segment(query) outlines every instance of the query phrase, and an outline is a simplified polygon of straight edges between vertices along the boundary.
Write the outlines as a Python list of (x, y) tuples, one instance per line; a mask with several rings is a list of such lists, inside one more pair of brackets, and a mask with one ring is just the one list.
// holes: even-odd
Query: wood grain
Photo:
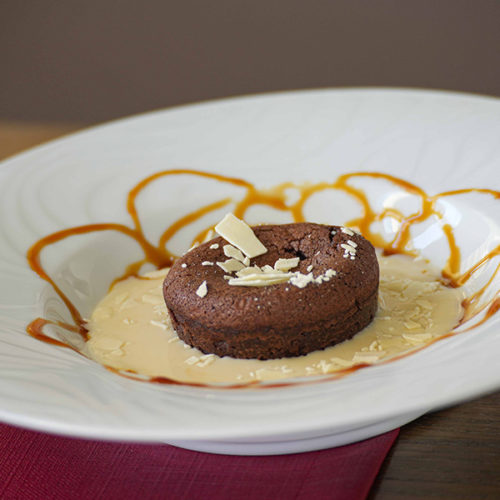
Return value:
[(398, 440), (385, 461), (369, 497), (370, 500), (453, 499), (467, 500), (478, 499), (500, 500), (500, 391), (486, 397), (444, 410), (426, 415), (402, 428)]
[(65, 123), (44, 123), (0, 121), (0, 160), (4, 159), (21, 151), (75, 131), (83, 127), (83, 124)]

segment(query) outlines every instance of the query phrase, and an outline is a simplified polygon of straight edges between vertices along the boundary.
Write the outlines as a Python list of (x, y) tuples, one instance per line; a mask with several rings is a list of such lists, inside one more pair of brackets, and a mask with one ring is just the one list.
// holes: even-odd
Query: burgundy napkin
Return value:
[(397, 430), (354, 444), (326, 450), (290, 455), (256, 457), (207, 454), (185, 450), (168, 445), (116, 443), (58, 437), (0, 424), (0, 498), (16, 500), (37, 499), (135, 499), (139, 498), (178, 499), (325, 499), (348, 500), (365, 499), (383, 461), (398, 434)]

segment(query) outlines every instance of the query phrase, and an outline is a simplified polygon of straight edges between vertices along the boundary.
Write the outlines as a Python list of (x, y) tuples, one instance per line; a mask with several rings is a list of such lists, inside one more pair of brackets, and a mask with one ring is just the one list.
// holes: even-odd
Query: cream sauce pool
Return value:
[(140, 278), (132, 277), (117, 283), (96, 307), (87, 325), (89, 338), (85, 348), (87, 355), (101, 364), (122, 371), (129, 371), (151, 377), (163, 377), (187, 383), (240, 383), (284, 379), (333, 373), (362, 363), (373, 364), (407, 352), (431, 342), (452, 330), (459, 322), (463, 314), (462, 302), (465, 297), (460, 289), (447, 287), (441, 283), (442, 275), (424, 260), (400, 255), (379, 258), (380, 270), (379, 309), (373, 322), (352, 339), (332, 347), (300, 357), (274, 360), (244, 360), (205, 354), (181, 341), (172, 328), (162, 294), (162, 283), (168, 269), (152, 272)]

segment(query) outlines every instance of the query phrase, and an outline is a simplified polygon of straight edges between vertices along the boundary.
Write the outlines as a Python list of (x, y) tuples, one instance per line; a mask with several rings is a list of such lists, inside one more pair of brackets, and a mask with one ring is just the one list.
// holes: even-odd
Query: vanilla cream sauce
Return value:
[(352, 339), (332, 347), (300, 357), (274, 360), (244, 360), (205, 354), (187, 345), (178, 338), (171, 325), (162, 294), (162, 282), (168, 270), (155, 271), (140, 278), (130, 278), (115, 285), (96, 307), (88, 323), (89, 339), (86, 345), (87, 354), (99, 363), (121, 370), (127, 370), (153, 377), (165, 377), (189, 383), (242, 383), (257, 380), (271, 380), (331, 373), (361, 363), (373, 364), (423, 345), (451, 331), (458, 323), (463, 313), (461, 303), (464, 297), (460, 290), (443, 286), (440, 281), (441, 275), (424, 260), (395, 255), (390, 257), (379, 257), (380, 270), (379, 309), (373, 322)]

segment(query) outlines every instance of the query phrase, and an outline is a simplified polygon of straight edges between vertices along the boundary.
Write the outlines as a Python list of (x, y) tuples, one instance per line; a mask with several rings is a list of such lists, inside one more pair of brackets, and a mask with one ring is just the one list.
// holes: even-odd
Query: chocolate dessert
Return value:
[(248, 359), (270, 359), (299, 356), (334, 345), (350, 338), (370, 323), (376, 313), (379, 278), (379, 267), (373, 246), (360, 235), (347, 228), (309, 223), (265, 225), (252, 228), (263, 249), (252, 247), (253, 254), (229, 238), (217, 237), (193, 249), (177, 260), (164, 280), (163, 291), (166, 304), (176, 332), (184, 342), (206, 353)]

